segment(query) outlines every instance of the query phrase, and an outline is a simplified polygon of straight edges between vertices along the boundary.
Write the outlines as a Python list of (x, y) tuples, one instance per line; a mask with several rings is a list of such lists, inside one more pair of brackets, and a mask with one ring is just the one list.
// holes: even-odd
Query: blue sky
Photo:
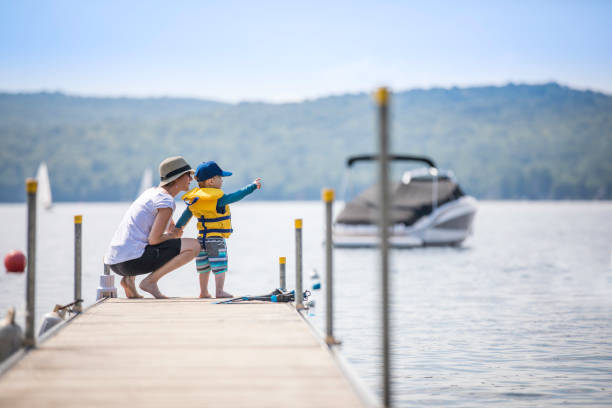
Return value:
[(572, 87), (612, 93), (612, 1), (379, 1), (373, 2), (345, 1), (243, 1), (23, 1), (0, 1), (0, 91), (60, 91), (83, 95), (116, 96), (190, 96), (226, 101), (259, 100), (275, 102), (294, 101), (334, 94), (370, 91), (381, 84), (396, 89), (504, 84), (508, 82), (537, 83), (556, 81)]

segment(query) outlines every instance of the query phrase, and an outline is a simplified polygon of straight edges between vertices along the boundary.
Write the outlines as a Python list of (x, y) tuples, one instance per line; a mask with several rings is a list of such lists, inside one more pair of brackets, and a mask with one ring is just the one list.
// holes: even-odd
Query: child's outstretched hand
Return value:
[(261, 189), (261, 178), (256, 178), (253, 183), (257, 185), (257, 189)]

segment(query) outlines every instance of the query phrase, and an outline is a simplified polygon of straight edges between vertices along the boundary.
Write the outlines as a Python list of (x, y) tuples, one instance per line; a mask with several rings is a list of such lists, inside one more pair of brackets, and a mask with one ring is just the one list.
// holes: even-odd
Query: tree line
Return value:
[[(345, 161), (349, 155), (376, 152), (376, 112), (371, 96), (365, 93), (333, 96), (298, 103), (272, 104), (253, 102), (230, 104), (194, 99), (168, 98), (101, 98), (79, 97), (58, 93), (0, 93), (0, 170), (0, 202), (24, 201), (24, 179), (35, 175), (39, 162), (48, 164), (54, 197), (58, 201), (128, 201), (135, 198), (144, 168), (156, 170), (158, 163), (167, 156), (181, 154), (194, 166), (203, 161), (214, 160), (235, 174), (226, 181), (226, 189), (237, 188), (257, 177), (264, 178), (265, 186), (257, 196), (261, 199), (319, 199), (321, 187), (341, 188)], [(391, 147), (394, 152), (430, 156), (441, 168), (452, 169), (464, 191), (481, 199), (612, 199), (612, 97), (602, 93), (572, 89), (553, 83), (538, 85), (519, 85), (402, 91), (393, 94), (391, 101)], [(358, 187), (371, 183), (376, 167), (365, 167), (353, 181)]]

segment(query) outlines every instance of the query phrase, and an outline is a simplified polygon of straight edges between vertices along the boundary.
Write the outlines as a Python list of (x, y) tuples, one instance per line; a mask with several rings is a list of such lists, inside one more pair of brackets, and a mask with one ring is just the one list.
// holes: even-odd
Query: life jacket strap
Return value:
[(202, 244), (205, 242), (208, 234), (213, 233), (232, 233), (234, 229), (230, 228), (229, 229), (221, 228), (208, 228), (205, 224), (210, 223), (218, 222), (231, 219), (231, 215), (214, 218), (197, 217), (203, 228), (198, 232), (202, 235), (201, 240)]
[(194, 197), (192, 200), (188, 199), (183, 200), (188, 207), (196, 203), (199, 199), (199, 197)]
[(207, 218), (201, 217), (201, 219), (205, 222), (217, 222), (226, 220), (231, 219), (231, 215), (227, 215), (229, 216), (224, 216), (216, 218)]
[(213, 233), (232, 233), (233, 231), (233, 229), (206, 229), (205, 232), (206, 234)]

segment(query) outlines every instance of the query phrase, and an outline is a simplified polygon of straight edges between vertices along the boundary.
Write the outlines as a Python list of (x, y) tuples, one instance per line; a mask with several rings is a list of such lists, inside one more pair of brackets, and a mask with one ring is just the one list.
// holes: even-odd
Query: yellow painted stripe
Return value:
[(301, 229), (302, 227), (302, 219), (295, 219), (295, 228), (297, 229)]
[(389, 92), (387, 88), (383, 87), (380, 87), (375, 93), (374, 97), (378, 105), (382, 106), (386, 106), (388, 104), (389, 96)]
[(35, 193), (37, 190), (37, 180), (31, 178), (27, 178), (29, 179), (26, 179), (26, 192), (29, 193)]
[(282, 264), (286, 264), (286, 257), (279, 257), (279, 263)]
[(82, 215), (75, 215), (74, 218), (74, 223), (77, 224), (81, 224), (82, 222)]
[(322, 198), (324, 202), (328, 203), (333, 201), (334, 199), (335, 193), (333, 189), (323, 189), (322, 192)]

